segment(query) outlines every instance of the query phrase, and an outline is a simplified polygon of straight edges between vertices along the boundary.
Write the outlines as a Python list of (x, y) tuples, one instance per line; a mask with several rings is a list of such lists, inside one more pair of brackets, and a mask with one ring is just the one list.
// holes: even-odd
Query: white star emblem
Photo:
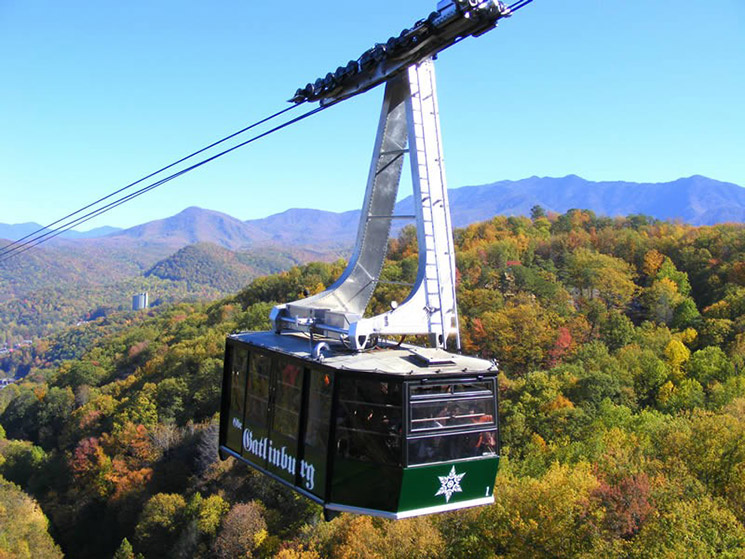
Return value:
[(441, 486), (434, 496), (445, 495), (446, 503), (448, 503), (453, 493), (462, 492), (460, 482), (467, 473), (458, 474), (456, 473), (455, 466), (453, 466), (450, 472), (447, 476), (438, 476)]

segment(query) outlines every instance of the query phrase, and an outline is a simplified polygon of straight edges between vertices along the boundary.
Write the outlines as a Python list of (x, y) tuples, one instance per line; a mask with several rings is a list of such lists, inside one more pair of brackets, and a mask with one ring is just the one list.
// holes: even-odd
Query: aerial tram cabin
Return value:
[(223, 456), (233, 456), (323, 505), (327, 511), (353, 512), (397, 519), (493, 502), (492, 490), (497, 470), (497, 368), (490, 362), (430, 348), (387, 344), (363, 353), (348, 350), (340, 344), (329, 343), (315, 359), (307, 338), (298, 334), (279, 335), (269, 332), (240, 333), (228, 338), (221, 416), (220, 449)]
[[(455, 285), (455, 258), (444, 168), (433, 60), (434, 54), (470, 35), (479, 35), (495, 27), (498, 20), (532, 0), (521, 0), (509, 8), (495, 0), (442, 0), (433, 13), (396, 37), (367, 51), (359, 59), (298, 90), (292, 101), (333, 104), (385, 82), (385, 93), (355, 248), (346, 271), (323, 293), (275, 307), (270, 315), (274, 331), (236, 333), (227, 337), (221, 403), (219, 450), (221, 458), (234, 457), (322, 505), (327, 516), (340, 512), (352, 512), (396, 519), (490, 503), (498, 464), (498, 436), (497, 365), (490, 361), (461, 355)], [(415, 220), (419, 252), (418, 274), (407, 299), (381, 315), (363, 316), (380, 277), (393, 219)], [(393, 215), (405, 155), (409, 156), (414, 194), (414, 215)], [(427, 336), (431, 348), (402, 343), (407, 336)], [(446, 351), (449, 342), (457, 352)]]

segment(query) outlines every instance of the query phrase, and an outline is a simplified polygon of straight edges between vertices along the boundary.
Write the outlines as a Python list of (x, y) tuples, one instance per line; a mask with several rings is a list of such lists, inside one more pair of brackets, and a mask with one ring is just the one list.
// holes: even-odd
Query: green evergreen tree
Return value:
[(127, 538), (124, 538), (121, 543), (121, 544), (115, 553), (112, 559), (135, 559), (135, 556), (132, 545), (130, 543)]

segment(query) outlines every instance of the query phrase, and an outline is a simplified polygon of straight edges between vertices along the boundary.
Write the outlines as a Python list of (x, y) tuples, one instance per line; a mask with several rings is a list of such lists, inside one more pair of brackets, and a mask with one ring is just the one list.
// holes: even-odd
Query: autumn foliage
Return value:
[[(317, 506), (232, 460), (220, 463), (215, 452), (224, 335), (236, 329), (266, 329), (271, 306), (324, 288), (342, 272), (344, 263), (312, 264), (258, 279), (231, 298), (209, 304), (179, 303), (138, 318), (114, 317), (98, 326), (69, 331), (28, 351), (23, 366), (29, 373), (24, 382), (0, 391), (0, 476), (24, 488), (39, 504), (34, 533), (45, 533), (44, 514), (62, 551), (70, 558), (257, 557), (268, 559), (424, 558), (443, 559), (641, 559), (684, 557), (737, 559), (745, 554), (745, 226), (694, 227), (637, 216), (610, 219), (576, 209), (559, 216), (536, 210), (531, 217), (500, 217), (456, 231), (461, 331), (464, 351), (499, 361), (502, 459), (491, 506), (399, 522), (345, 515), (325, 524)], [(370, 304), (371, 313), (389, 308), (391, 300), (402, 301), (417, 272), (416, 233), (407, 228), (390, 245), (382, 283)], [(11, 489), (0, 490), (0, 517), (10, 504), (32, 511)], [(38, 535), (37, 543), (54, 554), (54, 545)]]

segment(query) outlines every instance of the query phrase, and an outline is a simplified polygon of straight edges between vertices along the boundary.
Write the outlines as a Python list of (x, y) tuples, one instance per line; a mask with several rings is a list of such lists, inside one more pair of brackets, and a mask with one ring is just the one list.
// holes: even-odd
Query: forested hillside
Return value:
[[(17, 342), (21, 339), (34, 339), (61, 331), (80, 323), (131, 309), (132, 295), (146, 290), (150, 295), (150, 304), (154, 306), (186, 300), (213, 300), (226, 293), (213, 286), (184, 281), (138, 276), (108, 284), (79, 286), (71, 285), (44, 288), (24, 296), (0, 304), (0, 344)], [(0, 370), (9, 370), (0, 366)]]
[[(497, 218), (456, 231), (459, 297), (465, 351), (500, 360), (502, 462), (492, 506), (397, 522), (344, 515), (327, 524), (319, 519), (319, 508), (232, 460), (221, 462), (216, 457), (217, 416), (225, 334), (237, 329), (266, 329), (271, 305), (321, 290), (341, 273), (343, 264), (312, 264), (256, 280), (237, 295), (214, 303), (165, 305), (147, 314), (75, 330), (29, 352), (27, 381), (0, 391), (0, 473), (35, 498), (50, 521), (50, 532), (68, 558), (260, 557), (269, 559), (416, 558), (428, 559), (629, 558), (742, 558), (745, 551), (745, 226), (695, 227), (659, 222), (640, 216), (609, 220), (583, 210), (548, 216), (537, 206), (531, 218)], [(411, 282), (417, 270), (416, 235), (408, 228), (391, 244), (384, 279)], [(403, 287), (387, 284), (376, 293), (371, 309), (387, 309), (391, 299), (401, 300)]]
[(249, 253), (241, 253), (232, 251), (211, 243), (197, 243), (183, 248), (167, 258), (159, 262), (146, 272), (145, 277), (155, 276), (162, 279), (187, 282), (188, 286), (207, 286), (223, 292), (235, 292), (257, 276), (280, 272), (300, 263), (300, 259), (280, 250), (270, 251), (253, 251)]
[(36, 503), (16, 486), (0, 477), (0, 557), (11, 559), (33, 559), (37, 558), (54, 559), (61, 558), (62, 554), (59, 548), (54, 542), (48, 532), (48, 521)]
[[(300, 263), (318, 260), (334, 260), (340, 252), (331, 249), (319, 252), (301, 248), (260, 247), (247, 252), (236, 252), (208, 242), (186, 246), (167, 256), (162, 253), (164, 247), (151, 247), (134, 258), (135, 248), (111, 247), (109, 252), (102, 248), (95, 250), (91, 247), (57, 246), (50, 250), (35, 250), (0, 264), (0, 346), (51, 335), (79, 323), (131, 308), (131, 295), (144, 291), (149, 292), (151, 305), (198, 300), (214, 300), (235, 292), (256, 277), (285, 270)], [(10, 371), (3, 365), (0, 354), (0, 371)]]

